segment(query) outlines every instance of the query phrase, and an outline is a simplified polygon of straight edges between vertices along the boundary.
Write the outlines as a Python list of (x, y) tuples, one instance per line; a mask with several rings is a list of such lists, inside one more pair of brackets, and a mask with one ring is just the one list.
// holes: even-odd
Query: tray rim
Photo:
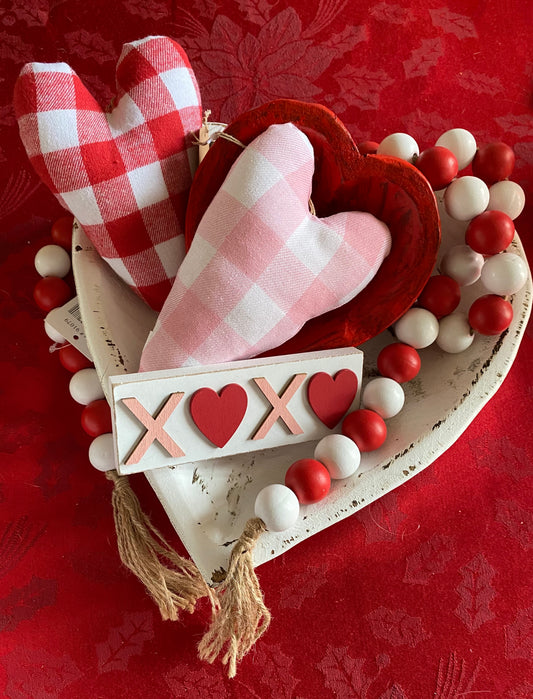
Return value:
[[(419, 473), (450, 447), (466, 429), (500, 387), (511, 367), (519, 347), (531, 311), (532, 283), (529, 274), (528, 283), (511, 299), (516, 313), (510, 328), (495, 341), (490, 360), (473, 375), (469, 392), (442, 417), (437, 424), (432, 425), (406, 448), (375, 464), (368, 470), (351, 478), (365, 480), (365, 497), (361, 499), (343, 496), (335, 500), (336, 506), (326, 501), (303, 509), (301, 520), (293, 529), (278, 534), (267, 532), (258, 540), (254, 555), (254, 565), (258, 566), (283, 553), (299, 543), (370, 504)], [(144, 473), (167, 514), (171, 523), (193, 559), (208, 582), (214, 583), (220, 566), (213, 567), (202, 554), (195, 551), (196, 534), (188, 531), (189, 523), (169, 502), (168, 485), (172, 466)], [(112, 279), (113, 272), (98, 255), (78, 224), (74, 226), (73, 249), (73, 263), (76, 285), (81, 278), (80, 266), (83, 254), (89, 255), (99, 274)], [(102, 362), (98, 347), (98, 339), (92, 331), (86, 328), (87, 340), (95, 361), (95, 366), (107, 397), (109, 392), (107, 378), (110, 362)], [(82, 319), (90, 317), (91, 311), (87, 294), (78, 290)], [(520, 239), (516, 234), (512, 249), (527, 261)], [(427, 446), (428, 439), (431, 445), (422, 462), (417, 455), (422, 446)], [(224, 549), (222, 559), (228, 558), (231, 550), (226, 541), (218, 545)], [(236, 531), (240, 531), (247, 517), (235, 520)], [(114, 282), (124, 286), (125, 293), (138, 297), (117, 278)], [(346, 489), (348, 483), (343, 481), (340, 487)], [(442, 429), (447, 425), (453, 425), (453, 429)], [(192, 470), (199, 464), (190, 463)]]

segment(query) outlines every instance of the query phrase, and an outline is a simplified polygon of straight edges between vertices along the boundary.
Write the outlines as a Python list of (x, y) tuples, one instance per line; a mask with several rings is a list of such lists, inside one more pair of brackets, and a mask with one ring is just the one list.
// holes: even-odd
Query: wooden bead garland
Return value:
[[(505, 251), (514, 236), (513, 219), (520, 214), (524, 204), (524, 196), (520, 186), (506, 179), (511, 174), (515, 154), (504, 144), (490, 144), (478, 150), (474, 137), (465, 129), (453, 129), (440, 136), (435, 146), (419, 153), (418, 144), (408, 134), (394, 133), (379, 144), (361, 144), (361, 151), (393, 155), (414, 163), (428, 178), (434, 189), (445, 188), (444, 204), (448, 214), (457, 221), (469, 221), (465, 244), (452, 247), (441, 260), (440, 274), (430, 278), (417, 303), (394, 325), (398, 342), (384, 349), (378, 358), (378, 369), (382, 376), (369, 382), (363, 392), (364, 408), (347, 415), (343, 423), (343, 435), (330, 435), (317, 444), (313, 459), (303, 459), (290, 466), (287, 485), (273, 484), (260, 492), (256, 499), (255, 514), (266, 522), (267, 530), (281, 531), (293, 525), (298, 517), (296, 503), (317, 502), (327, 495), (331, 479), (341, 479), (353, 476), (360, 464), (360, 452), (380, 447), (387, 435), (384, 420), (398, 414), (403, 406), (404, 395), (400, 382), (411, 380), (419, 372), (420, 360), (417, 351), (435, 343), (445, 352), (456, 353), (466, 350), (473, 341), (475, 332), (491, 335), (503, 332), (512, 321), (512, 306), (502, 296), (516, 293), (527, 281), (527, 267), (521, 258)], [(44, 275), (34, 294), (39, 306), (46, 312), (70, 299), (70, 290), (61, 277), (68, 264), (56, 253), (63, 248), (68, 249), (72, 222), (71, 217), (64, 217), (53, 224), (52, 235), (55, 245), (37, 255), (36, 268)], [(90, 408), (93, 403), (102, 401), (103, 396), (93, 392), (83, 379), (95, 370), (84, 362), (73, 360), (64, 365), (74, 373), (72, 380), (77, 400)], [(93, 427), (95, 437), (89, 453), (90, 462), (100, 470), (114, 469), (110, 435)], [(480, 277), (490, 293), (474, 301), (468, 314), (454, 312), (460, 300), (460, 287), (475, 283)], [(391, 348), (403, 348), (404, 374), (387, 370)], [(457, 172), (472, 164), (474, 175), (457, 176)], [(291, 486), (300, 496), (295, 499), (286, 495)], [(57, 267), (57, 276), (44, 276)], [(329, 483), (323, 475), (324, 470), (329, 473)]]
[[(437, 147), (418, 154), (418, 145), (408, 134), (392, 134), (378, 146), (377, 153), (396, 155), (416, 164), (418, 160), (434, 189), (445, 187), (444, 202), (447, 213), (457, 221), (470, 221), (465, 236), (465, 244), (452, 247), (441, 261), (440, 275), (430, 278), (417, 303), (396, 324), (394, 329), (398, 342), (383, 349), (377, 361), (380, 373), (385, 373), (386, 357), (391, 348), (401, 344), (408, 347), (418, 356), (416, 350), (427, 347), (435, 342), (444, 352), (457, 353), (464, 351), (473, 343), (475, 332), (486, 335), (499, 335), (509, 327), (513, 316), (512, 306), (504, 296), (518, 292), (526, 283), (528, 275), (527, 266), (519, 256), (505, 251), (514, 236), (513, 220), (523, 211), (524, 199), (520, 186), (506, 179), (511, 173), (514, 161), (511, 149), (504, 144), (494, 144), (478, 149), (474, 137), (465, 129), (452, 129), (438, 138)], [(379, 449), (386, 437), (386, 428), (376, 419), (390, 418), (403, 408), (403, 392), (399, 383), (386, 375), (369, 382), (363, 392), (364, 409), (348, 414), (343, 423), (343, 433), (357, 442), (361, 439), (360, 451), (369, 451), (368, 446)], [(326, 466), (332, 479), (345, 478), (355, 474), (361, 460), (354, 459), (355, 468), (339, 467), (335, 460), (334, 449), (330, 452), (321, 445), (327, 437), (317, 444), (314, 456)], [(477, 299), (472, 303), (468, 314), (454, 312), (460, 302), (460, 287), (475, 283), (479, 278), (491, 293)], [(456, 177), (458, 171), (472, 163), (475, 176)], [(419, 372), (413, 366), (411, 380)], [(372, 413), (377, 417), (373, 420), (367, 417)], [(301, 505), (309, 502), (299, 498)]]
[[(255, 503), (255, 518), (250, 520), (233, 550), (227, 575), (219, 591), (210, 590), (194, 565), (173, 552), (142, 512), (126, 477), (118, 475), (115, 468), (111, 434), (107, 417), (94, 405), (104, 400), (89, 401), (84, 414), (93, 408), (97, 419), (82, 426), (94, 438), (89, 451), (89, 462), (114, 482), (113, 505), (120, 553), (123, 562), (144, 584), (160, 608), (163, 618), (175, 619), (180, 609), (193, 610), (196, 600), (204, 596), (210, 599), (215, 620), (199, 646), (200, 658), (212, 661), (221, 653), (226, 641), (231, 644), (222, 661), (228, 663), (230, 677), (234, 675), (236, 664), (268, 626), (270, 617), (253, 570), (252, 553), (257, 538), (266, 530), (285, 531), (298, 521), (300, 504), (294, 490), (286, 485), (272, 484), (260, 492)], [(459, 182), (459, 196), (448, 195), (449, 213), (464, 221), (475, 214), (481, 216), (489, 211), (515, 219), (524, 207), (524, 195), (519, 185), (504, 179), (513, 170), (507, 146), (484, 150), (473, 177), (456, 179), (456, 173), (477, 158), (475, 138), (463, 129), (453, 129), (438, 139), (436, 153), (419, 152), (416, 142), (405, 134), (396, 134), (384, 145), (367, 142), (360, 152), (386, 152), (389, 147), (413, 163), (428, 164), (428, 177), (436, 189)], [(384, 350), (378, 359), (378, 369), (382, 375), (373, 385), (392, 390), (392, 408), (389, 392), (385, 389), (383, 417), (366, 407), (346, 415), (342, 425), (343, 435), (330, 434), (317, 443), (313, 458), (302, 460), (313, 465), (302, 470), (321, 475), (301, 499), (308, 502), (316, 502), (327, 494), (331, 480), (351, 477), (358, 469), (362, 452), (379, 448), (386, 438), (387, 429), (383, 419), (395, 414), (404, 403), (401, 382), (411, 380), (418, 373), (420, 359), (414, 345), (398, 342)], [(454, 312), (456, 306), (425, 308), (427, 299), (411, 310), (427, 312), (416, 316), (425, 318), (427, 327), (422, 324), (424, 338), (412, 341), (422, 347), (434, 341), (445, 351), (462, 352), (473, 340), (474, 332), (503, 331), (511, 322), (512, 306), (494, 292), (473, 303), (468, 315)], [(504, 263), (492, 263), (488, 269), (492, 287), (505, 294), (517, 292), (527, 279), (527, 267), (520, 258), (514, 263), (511, 253), (486, 248), (482, 236), (481, 249), (477, 242), (465, 251), (467, 256), (479, 254), (482, 262), (466, 279), (481, 276), (486, 253), (509, 256)], [(59, 277), (49, 277), (38, 284), (54, 286), (53, 294), (35, 293), (37, 304), (46, 311), (59, 306), (71, 297), (70, 287)], [(52, 235), (54, 243), (69, 250), (73, 219), (65, 217), (53, 224)], [(506, 312), (486, 313), (481, 324), (476, 314), (476, 303), (486, 310), (491, 295)], [(473, 188), (477, 192), (472, 201), (463, 193)], [(73, 373), (95, 370), (80, 364)], [(51, 339), (64, 340), (59, 334), (46, 330)], [(363, 393), (363, 404), (371, 395), (367, 387)], [(494, 167), (487, 152), (498, 160)], [(489, 273), (492, 265), (501, 270)], [(174, 567), (165, 567), (162, 558)], [(287, 484), (298, 490), (289, 478)], [(491, 245), (501, 246), (501, 240)]]

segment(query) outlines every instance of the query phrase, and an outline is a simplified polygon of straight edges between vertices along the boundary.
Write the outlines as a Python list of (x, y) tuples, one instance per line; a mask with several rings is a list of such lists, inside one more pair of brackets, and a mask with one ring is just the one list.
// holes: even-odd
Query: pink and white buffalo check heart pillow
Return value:
[(155, 309), (160, 309), (170, 290), (179, 265), (184, 255), (184, 223), (189, 190), (194, 168), (195, 148), (189, 136), (201, 127), (201, 105), (198, 87), (186, 54), (177, 43), (167, 37), (155, 36), (124, 45), (116, 70), (118, 92), (113, 111), (104, 112), (68, 64), (30, 63), (23, 68), (16, 84), (14, 102), (21, 136), (34, 169), (63, 205), (75, 215), (100, 254), (123, 280), (134, 289)]
[(141, 358), (141, 370), (145, 371), (199, 364), (203, 365), (248, 358), (275, 347), (295, 335), (307, 320), (340, 306), (355, 297), (373, 278), (390, 249), (391, 239), (387, 226), (370, 214), (359, 212), (344, 212), (322, 219), (310, 214), (309, 205), (314, 167), (313, 149), (307, 137), (291, 123), (271, 126), (248, 146), (235, 162), (200, 223), (190, 248), (178, 271), (172, 290), (148, 339)]

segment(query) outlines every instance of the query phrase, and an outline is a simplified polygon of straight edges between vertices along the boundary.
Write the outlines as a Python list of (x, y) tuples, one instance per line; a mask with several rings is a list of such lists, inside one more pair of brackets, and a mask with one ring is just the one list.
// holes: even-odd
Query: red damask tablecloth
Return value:
[[(533, 143), (531, 97), (533, 32), (528, 1), (382, 1), (371, 5), (343, 0), (313, 0), (290, 5), (284, 0), (195, 0), (179, 3), (166, 0), (90, 0), (4, 0), (0, 5), (0, 219), (1, 223), (0, 574), (0, 693), (11, 699), (65, 697), (230, 697), (410, 699), (435, 697), (450, 699), (468, 696), (522, 698), (533, 697), (533, 615), (531, 554), (533, 546), (532, 330), (529, 326), (513, 368), (498, 393), (451, 449), (417, 477), (350, 518), (317, 535), (259, 569), (259, 578), (274, 621), (267, 633), (241, 664), (236, 679), (227, 680), (223, 666), (198, 662), (195, 649), (209, 619), (206, 606), (176, 622), (163, 622), (138, 581), (121, 565), (117, 552), (108, 481), (87, 462), (89, 439), (79, 425), (81, 409), (68, 395), (68, 378), (43, 331), (43, 314), (33, 303), (34, 254), (49, 238), (51, 222), (62, 213), (57, 203), (33, 173), (21, 145), (11, 104), (14, 80), (25, 61), (69, 61), (104, 106), (113, 96), (114, 68), (122, 43), (150, 34), (170, 34), (186, 48), (198, 78), (204, 103), (218, 120), (228, 121), (247, 109), (279, 96), (319, 102), (335, 110), (358, 141), (406, 130), (425, 148), (448, 128), (459, 126), (471, 130), (480, 144), (500, 139), (514, 146), (517, 161), (513, 179), (523, 186), (530, 203), (515, 224), (531, 257)], [(180, 546), (154, 495), (141, 475), (134, 483), (145, 510), (176, 546)]]

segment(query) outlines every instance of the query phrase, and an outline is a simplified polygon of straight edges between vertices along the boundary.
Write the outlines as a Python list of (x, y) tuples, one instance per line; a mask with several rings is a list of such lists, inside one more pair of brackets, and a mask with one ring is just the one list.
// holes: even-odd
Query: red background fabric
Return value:
[[(446, 129), (459, 126), (470, 129), (480, 143), (501, 139), (513, 146), (518, 160), (512, 179), (522, 184), (530, 201), (516, 225), (531, 259), (533, 134), (531, 117), (532, 29), (527, 1), (378, 2), (370, 6), (355, 2), (316, 0), (289, 5), (285, 0), (202, 0), (180, 4), (163, 0), (91, 0), (4, 0), (0, 9), (0, 204), (1, 242), (0, 559), (0, 693), (10, 699), (62, 697), (328, 697), (379, 699), (453, 698), (473, 695), (519, 699), (533, 696), (533, 617), (531, 552), (533, 545), (532, 329), (528, 329), (514, 365), (500, 390), (455, 445), (421, 474), (362, 511), (319, 534), (259, 569), (259, 578), (273, 618), (271, 628), (241, 664), (236, 679), (228, 680), (220, 663), (210, 666), (196, 660), (196, 647), (208, 620), (205, 606), (177, 623), (164, 622), (136, 579), (121, 566), (116, 548), (108, 481), (87, 462), (89, 439), (79, 425), (80, 408), (68, 395), (69, 376), (50, 349), (31, 291), (39, 278), (33, 267), (34, 254), (49, 238), (50, 225), (62, 210), (33, 173), (18, 138), (11, 102), (14, 81), (24, 61), (69, 61), (104, 107), (113, 95), (114, 68), (122, 43), (151, 33), (170, 34), (185, 46), (198, 78), (205, 107), (211, 108), (215, 119), (230, 120), (246, 109), (278, 96), (320, 101), (336, 111), (357, 140), (380, 140), (391, 131), (408, 131), (426, 148)], [(155, 496), (141, 476), (134, 483), (145, 510), (179, 549), (179, 544)]]

